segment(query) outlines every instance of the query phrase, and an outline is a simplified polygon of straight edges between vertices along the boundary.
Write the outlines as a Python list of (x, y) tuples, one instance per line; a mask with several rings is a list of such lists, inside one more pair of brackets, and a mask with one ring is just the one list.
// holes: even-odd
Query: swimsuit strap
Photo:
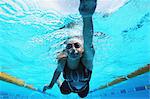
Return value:
[[(72, 80), (73, 79), (73, 75), (77, 75), (79, 77), (79, 76), (83, 76), (83, 77), (81, 77), (82, 79), (77, 78), (79, 81), (81, 81), (81, 82), (86, 82), (86, 81), (89, 81), (91, 76), (91, 71), (86, 68), (86, 66), (81, 62), (81, 59), (80, 62), (82, 66), (81, 67), (79, 66), (77, 67), (77, 69), (74, 70), (72, 70), (67, 66), (67, 63), (65, 64), (64, 71), (63, 71), (63, 75), (66, 80), (72, 82), (73, 80)], [(79, 72), (82, 72), (83, 71), (83, 74)], [(71, 73), (69, 74), (69, 73)], [(74, 73), (74, 74), (73, 74)], [(81, 74), (81, 75), (80, 74)], [(68, 78), (68, 79), (67, 79)], [(72, 78), (72, 79), (71, 79)]]
[(77, 93), (82, 91), (86, 89), (88, 85), (88, 82), (86, 82), (87, 84), (83, 87), (81, 89), (77, 89), (70, 84), (70, 82), (67, 82), (69, 87), (71, 91)]

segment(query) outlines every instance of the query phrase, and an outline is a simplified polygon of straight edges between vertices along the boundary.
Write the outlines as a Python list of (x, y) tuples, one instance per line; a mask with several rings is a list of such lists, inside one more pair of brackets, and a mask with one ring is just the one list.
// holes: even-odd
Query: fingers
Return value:
[(45, 92), (46, 91), (43, 87), (43, 92)]
[(49, 86), (47, 85), (46, 84), (43, 88), (43, 92), (45, 92), (48, 88), (49, 90)]
[(92, 16), (94, 13), (96, 8), (97, 2), (97, 0), (80, 0), (80, 4), (79, 9), (80, 14), (85, 17), (86, 16)]
[(89, 1), (94, 2), (95, 2), (96, 4), (97, 0), (80, 0), (80, 3), (84, 3)]
[(45, 86), (44, 85), (43, 92), (47, 91), (46, 90)]

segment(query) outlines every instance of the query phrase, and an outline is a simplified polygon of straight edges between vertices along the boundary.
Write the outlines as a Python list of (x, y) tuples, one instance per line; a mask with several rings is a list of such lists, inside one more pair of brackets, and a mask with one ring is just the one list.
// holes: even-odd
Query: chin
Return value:
[(79, 59), (81, 57), (72, 57), (74, 56), (70, 57), (72, 59)]
[(81, 57), (79, 56), (74, 56), (70, 55), (69, 58), (71, 59), (75, 59), (73, 60), (78, 59)]

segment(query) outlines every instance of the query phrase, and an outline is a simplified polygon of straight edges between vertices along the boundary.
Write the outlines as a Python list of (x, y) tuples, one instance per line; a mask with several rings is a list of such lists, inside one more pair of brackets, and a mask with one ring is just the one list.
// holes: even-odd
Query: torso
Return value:
[(85, 79), (89, 79), (87, 78), (91, 76), (91, 75), (90, 71), (80, 62), (77, 68), (75, 69), (70, 69), (68, 65), (66, 64), (64, 68), (63, 75), (64, 79), (68, 82), (69, 82), (69, 84), (77, 89), (82, 89), (80, 88), (84, 87), (87, 83), (88, 82), (90, 81)]

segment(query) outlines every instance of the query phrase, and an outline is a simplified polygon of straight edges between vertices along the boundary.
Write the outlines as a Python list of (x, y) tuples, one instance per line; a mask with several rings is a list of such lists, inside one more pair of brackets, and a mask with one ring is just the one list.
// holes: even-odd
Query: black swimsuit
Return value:
[[(68, 67), (67, 64), (65, 66), (63, 72), (63, 76), (65, 80), (68, 84), (68, 85), (71, 90), (71, 91), (76, 92), (78, 92), (84, 90), (87, 86), (88, 84), (89, 86), (90, 77), (91, 79), (91, 74), (92, 72), (85, 67), (82, 63), (83, 62), (79, 62), (82, 64), (78, 66), (77, 69), (73, 70)], [(78, 84), (78, 82), (83, 84), (83, 86), (79, 89), (78, 89), (74, 86), (72, 84), (73, 82), (77, 82)]]

